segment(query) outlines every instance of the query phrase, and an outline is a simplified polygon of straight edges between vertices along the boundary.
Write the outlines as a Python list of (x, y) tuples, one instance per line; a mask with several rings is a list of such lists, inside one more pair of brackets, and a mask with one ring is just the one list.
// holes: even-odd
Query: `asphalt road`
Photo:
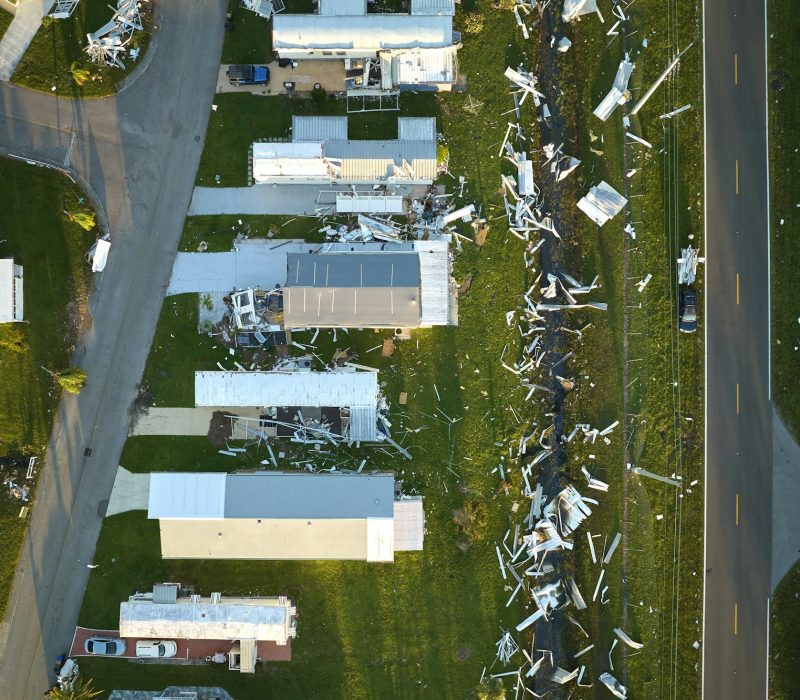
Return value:
[(3, 84), (0, 90), (0, 150), (69, 164), (95, 190), (106, 211), (113, 238), (108, 265), (91, 300), (94, 327), (80, 340), (74, 361), (88, 372), (88, 385), (79, 397), (65, 396), (61, 402), (10, 601), (8, 616), (0, 631), (0, 698), (7, 700), (40, 698), (51, 684), (54, 659), (70, 647), (104, 511), (129, 425), (129, 408), (135, 396), (152, 339), (188, 205), (214, 92), (222, 40), (225, 0), (172, 0), (160, 4), (159, 30), (150, 65), (139, 78), (114, 97), (102, 100), (73, 101), (34, 93)]
[(706, 487), (706, 581), (704, 626), (703, 685), (705, 699), (752, 699), (765, 697), (767, 678), (767, 631), (771, 573), (772, 511), (772, 408), (769, 393), (770, 379), (769, 250), (765, 81), (765, 23), (763, 2), (748, 0), (705, 0), (706, 196), (706, 350), (707, 354), (706, 411), (707, 482)]

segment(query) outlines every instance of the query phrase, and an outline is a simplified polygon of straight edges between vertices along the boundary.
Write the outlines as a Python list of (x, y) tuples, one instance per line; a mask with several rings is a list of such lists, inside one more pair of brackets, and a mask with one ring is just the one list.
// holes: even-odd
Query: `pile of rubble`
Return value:
[[(88, 54), (92, 62), (113, 67), (125, 68), (125, 64), (122, 59), (128, 52), (128, 45), (136, 31), (142, 31), (143, 27), (140, 12), (140, 3), (145, 0), (117, 0), (117, 7), (110, 21), (95, 32), (87, 34), (88, 45), (84, 49)], [(130, 53), (130, 57), (134, 60), (138, 57), (138, 49), (133, 49)]]

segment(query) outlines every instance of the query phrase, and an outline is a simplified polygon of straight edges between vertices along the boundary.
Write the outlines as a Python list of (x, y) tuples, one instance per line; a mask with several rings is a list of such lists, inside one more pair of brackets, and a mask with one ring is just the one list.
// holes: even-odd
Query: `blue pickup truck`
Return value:
[(229, 83), (234, 86), (257, 85), (265, 85), (269, 84), (270, 74), (269, 68), (265, 66), (245, 65), (230, 65), (226, 73)]

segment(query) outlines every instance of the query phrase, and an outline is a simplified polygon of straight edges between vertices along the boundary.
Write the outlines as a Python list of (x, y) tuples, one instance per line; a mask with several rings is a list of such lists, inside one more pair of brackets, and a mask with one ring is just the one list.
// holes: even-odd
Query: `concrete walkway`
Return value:
[[(214, 413), (223, 409), (212, 407), (179, 408), (175, 407), (151, 407), (147, 414), (140, 417), (132, 427), (130, 434), (134, 436), (147, 435), (163, 436), (168, 435), (195, 436), (208, 436), (210, 422)], [(260, 410), (256, 408), (239, 407), (228, 411), (239, 416), (254, 418), (259, 418)]]
[(800, 558), (800, 506), (797, 501), (800, 494), (800, 447), (786, 428), (777, 411), (773, 409), (773, 505), (772, 582), (773, 590), (792, 567)]
[[(275, 186), (267, 184), (261, 184), (248, 187), (227, 188), (215, 187), (195, 187), (188, 215), (206, 215), (229, 214), (254, 215), (315, 215), (317, 208), (317, 200), (322, 188), (318, 185)], [(335, 204), (335, 194), (330, 199), (330, 208)]]
[(0, 42), (0, 80), (6, 81), (10, 80), (18, 64), (41, 25), (43, 17), (49, 13), (55, 0), (23, 0), (17, 8), (15, 16)]
[(181, 252), (177, 255), (166, 295), (189, 293), (226, 292), (258, 286), (264, 289), (271, 289), (286, 282), (288, 252), (309, 252), (320, 247), (306, 244), (298, 240), (280, 240), (250, 239), (238, 243), (236, 251), (221, 253), (195, 253)]
[(150, 473), (134, 474), (119, 465), (116, 475), (109, 502), (106, 512), (106, 517), (133, 510), (148, 510)]

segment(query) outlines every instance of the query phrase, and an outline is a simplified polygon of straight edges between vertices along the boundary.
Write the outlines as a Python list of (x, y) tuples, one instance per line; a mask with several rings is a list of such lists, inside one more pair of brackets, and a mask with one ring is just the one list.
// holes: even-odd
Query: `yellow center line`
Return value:
[(738, 85), (738, 54), (734, 54), (734, 79), (735, 85)]
[(739, 305), (740, 303), (740, 278), (739, 273), (736, 273), (736, 304)]
[(735, 164), (735, 185), (736, 193), (738, 196), (739, 192), (739, 163), (738, 159), (736, 159)]
[(736, 385), (736, 414), (738, 415), (740, 412), (740, 386), (738, 382)]
[(737, 492), (736, 497), (735, 519), (737, 527), (739, 524), (739, 495)]
[(734, 603), (734, 635), (738, 635), (738, 603)]

